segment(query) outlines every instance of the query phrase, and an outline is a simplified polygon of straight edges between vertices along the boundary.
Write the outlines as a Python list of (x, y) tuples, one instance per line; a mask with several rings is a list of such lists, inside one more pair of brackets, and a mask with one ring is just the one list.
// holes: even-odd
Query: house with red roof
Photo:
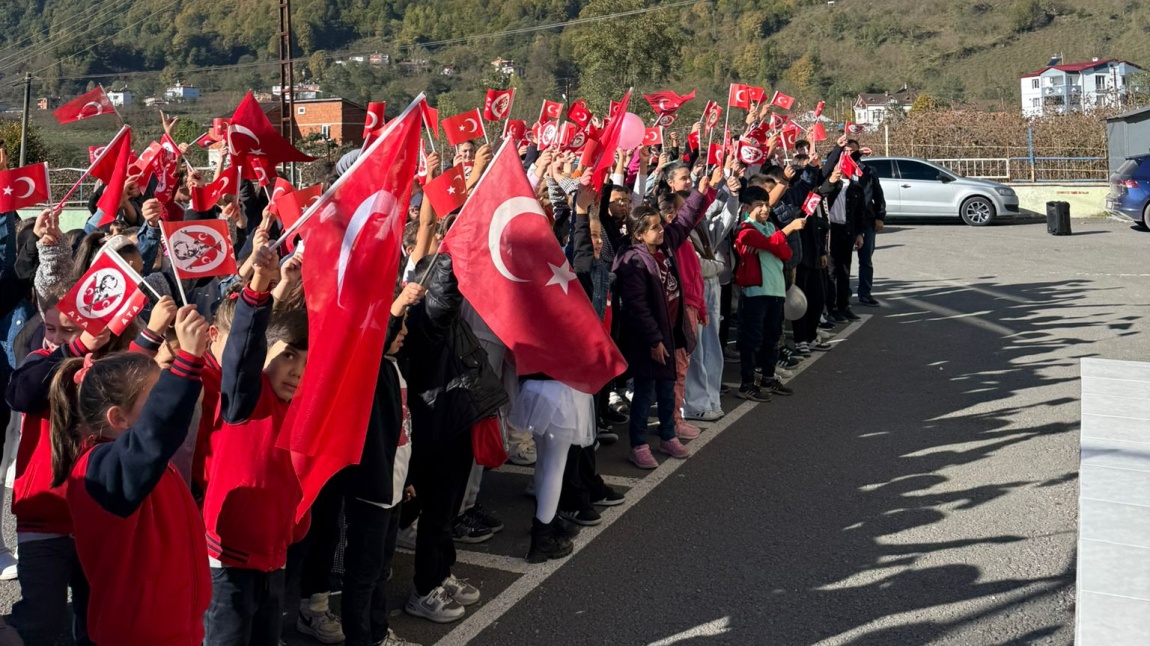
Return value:
[(1089, 62), (1063, 64), (1060, 57), (1054, 57), (1047, 66), (1022, 76), (1020, 80), (1022, 112), (1026, 117), (1086, 111), (1101, 107), (1122, 105), (1127, 91), (1127, 84), (1129, 77), (1144, 70), (1125, 60), (1095, 58)]

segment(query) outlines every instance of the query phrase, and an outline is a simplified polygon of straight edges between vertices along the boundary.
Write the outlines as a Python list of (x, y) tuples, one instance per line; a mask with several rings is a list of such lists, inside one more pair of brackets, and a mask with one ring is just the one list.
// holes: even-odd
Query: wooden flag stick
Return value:
[(186, 306), (189, 304), (178, 270), (178, 264), (174, 258), (174, 252), (170, 245), (168, 237), (162, 225), (161, 226), (162, 241), (169, 255), (169, 259), (174, 278), (180, 295), (182, 304)]

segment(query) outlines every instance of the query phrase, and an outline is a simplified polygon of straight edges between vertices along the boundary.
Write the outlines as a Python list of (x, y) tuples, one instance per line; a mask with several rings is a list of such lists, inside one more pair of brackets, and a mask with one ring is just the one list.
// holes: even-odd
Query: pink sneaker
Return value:
[(692, 440), (698, 438), (701, 433), (701, 429), (694, 425), (682, 420), (680, 420), (675, 427), (676, 436), (681, 440)]
[(676, 437), (670, 440), (661, 441), (659, 448), (661, 452), (678, 459), (684, 459), (690, 456), (690, 450), (682, 444)]
[(632, 449), (630, 457), (630, 461), (636, 466), (642, 469), (653, 469), (658, 468), (659, 464), (652, 454), (649, 445), (643, 444)]

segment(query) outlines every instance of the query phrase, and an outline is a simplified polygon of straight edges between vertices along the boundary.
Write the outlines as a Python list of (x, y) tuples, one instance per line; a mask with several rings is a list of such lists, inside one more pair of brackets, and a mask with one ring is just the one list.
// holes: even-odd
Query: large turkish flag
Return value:
[(318, 201), (304, 234), (306, 245), (302, 271), (307, 301), (310, 346), (308, 365), (298, 391), (291, 404), (278, 445), (290, 450), (303, 493), (296, 519), (303, 516), (324, 484), (339, 470), (360, 460), (385, 342), (411, 188), (419, 162), (423, 96), (387, 125), (378, 138)]
[(626, 362), (602, 326), (582, 286), (574, 274), (529, 183), (514, 146), (503, 144), (444, 240), (441, 250), (451, 255), (460, 290), (488, 326), (513, 353), (519, 375), (543, 373), (579, 391), (592, 394), (626, 369)]
[(247, 158), (266, 158), (266, 165), (274, 166), (286, 162), (309, 162), (315, 159), (299, 151), (278, 133), (249, 90), (229, 121), (228, 140), (230, 151), (234, 154)]

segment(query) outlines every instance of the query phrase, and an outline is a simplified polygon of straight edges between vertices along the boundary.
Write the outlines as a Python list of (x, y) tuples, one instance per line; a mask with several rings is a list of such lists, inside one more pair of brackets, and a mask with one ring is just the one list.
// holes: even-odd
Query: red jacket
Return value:
[(793, 253), (787, 242), (786, 236), (778, 229), (770, 237), (766, 236), (749, 221), (741, 224), (737, 232), (735, 242), (735, 249), (739, 257), (739, 262), (736, 272), (735, 281), (737, 285), (744, 287), (763, 285), (762, 270), (758, 255), (762, 251), (769, 252), (784, 262), (790, 259)]
[(203, 616), (211, 600), (211, 588), (202, 518), (185, 480), (168, 462), (184, 442), (200, 392), (198, 373), (202, 363), (181, 353), (171, 371), (162, 373), (135, 425), (116, 440), (90, 444), (74, 465), (67, 482), (67, 501), (75, 523), (74, 534), (78, 558), (91, 588), (88, 610), (88, 633), (93, 642), (102, 646), (200, 646), (204, 637)]
[(206, 492), (208, 474), (210, 469), (211, 451), (210, 438), (212, 433), (222, 426), (220, 407), (221, 370), (219, 362), (209, 352), (204, 355), (206, 364), (201, 374), (203, 385), (200, 420), (193, 459), (192, 474), (194, 489), (201, 496)]

